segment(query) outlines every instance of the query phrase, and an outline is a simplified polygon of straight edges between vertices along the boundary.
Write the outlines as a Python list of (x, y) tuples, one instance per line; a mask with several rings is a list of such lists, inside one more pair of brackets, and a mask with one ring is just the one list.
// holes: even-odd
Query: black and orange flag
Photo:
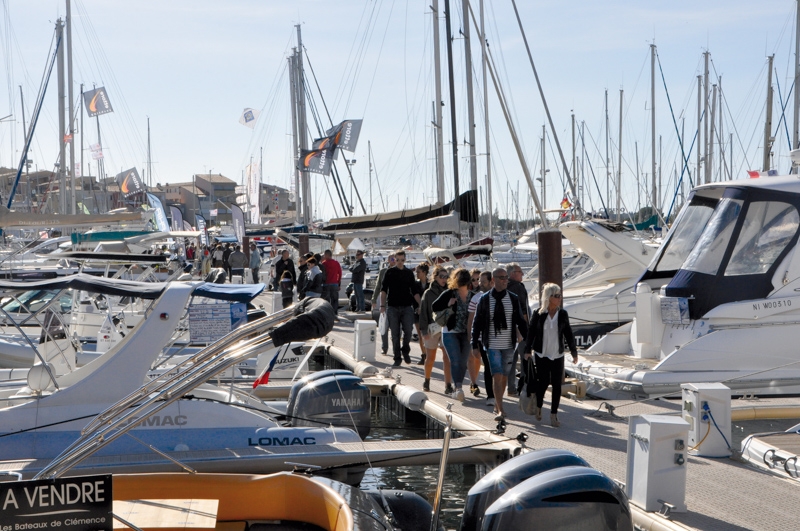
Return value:
[(358, 141), (363, 120), (360, 119), (356, 120), (346, 120), (326, 131), (327, 138), (330, 138), (335, 146), (346, 151), (354, 152)]
[(121, 192), (125, 198), (129, 198), (131, 196), (144, 191), (144, 187), (140, 177), (136, 168), (132, 168), (123, 172), (122, 172), (116, 176), (116, 181), (120, 187)]
[(308, 150), (301, 150), (300, 156), (297, 163), (297, 168), (301, 171), (306, 171), (321, 174), (326, 176), (330, 174), (332, 158), (333, 158), (333, 147), (329, 148)]
[(104, 87), (100, 87), (83, 93), (84, 101), (87, 113), (89, 117), (94, 117), (100, 115), (109, 113), (113, 111)]

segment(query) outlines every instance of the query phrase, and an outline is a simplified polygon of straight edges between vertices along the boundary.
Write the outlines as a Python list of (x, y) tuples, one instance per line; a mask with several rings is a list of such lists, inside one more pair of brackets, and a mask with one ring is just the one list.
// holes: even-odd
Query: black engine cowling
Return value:
[(287, 407), (287, 419), (295, 426), (311, 426), (318, 427), (331, 425), (355, 429), (363, 440), (370, 432), (370, 391), (359, 377), (347, 371), (323, 371), (319, 376), (306, 378), (294, 384), (291, 391)]

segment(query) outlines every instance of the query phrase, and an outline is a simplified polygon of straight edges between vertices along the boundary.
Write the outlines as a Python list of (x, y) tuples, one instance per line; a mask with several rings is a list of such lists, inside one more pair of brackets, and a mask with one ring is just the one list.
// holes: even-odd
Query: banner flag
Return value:
[(169, 232), (169, 227), (163, 205), (159, 198), (151, 193), (146, 193), (148, 202), (151, 208), (154, 209), (155, 223), (157, 230), (163, 232)]
[(249, 164), (246, 168), (246, 183), (247, 181), (246, 195), (248, 196), (249, 214), (250, 223), (256, 225), (260, 224), (260, 215), (261, 177), (259, 164)]
[(209, 215), (213, 217), (217, 217), (218, 215), (218, 209), (210, 209), (209, 211)]
[(243, 212), (239, 206), (232, 204), (231, 209), (234, 231), (238, 240), (240, 244), (242, 244), (245, 231), (244, 216)]
[(83, 93), (85, 106), (89, 117), (93, 117), (113, 112), (106, 92), (104, 87), (100, 87)]
[(193, 231), (192, 227), (187, 220), (183, 220), (183, 230), (188, 231)]
[(127, 198), (140, 192), (144, 191), (144, 187), (135, 167), (122, 172), (116, 176), (116, 181), (120, 188), (121, 193)]
[(300, 156), (297, 163), (297, 168), (301, 171), (307, 171), (324, 175), (330, 175), (333, 149), (322, 149), (320, 150), (301, 150)]
[(206, 222), (205, 218), (201, 215), (195, 213), (195, 217), (197, 230), (201, 232), (200, 241), (202, 245), (208, 245), (209, 240), (206, 229)]
[(325, 133), (330, 138), (332, 138), (333, 144), (343, 150), (354, 152), (358, 141), (363, 120), (360, 119), (356, 120), (346, 120), (335, 126)]
[(254, 129), (257, 120), (260, 114), (260, 111), (250, 108), (245, 108), (239, 120), (241, 124), (252, 129)]
[(179, 231), (183, 230), (183, 219), (181, 211), (175, 206), (170, 206), (172, 226), (172, 230)]

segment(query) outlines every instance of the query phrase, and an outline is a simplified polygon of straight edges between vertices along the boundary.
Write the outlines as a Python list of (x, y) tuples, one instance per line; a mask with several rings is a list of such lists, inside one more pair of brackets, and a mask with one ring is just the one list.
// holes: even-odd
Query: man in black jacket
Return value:
[(516, 345), (527, 336), (527, 324), (523, 316), (519, 298), (507, 289), (509, 275), (505, 269), (497, 268), (492, 273), (494, 287), (479, 300), (472, 326), (472, 348), (477, 351), (481, 345), (486, 349), (492, 376), (496, 415), (495, 420), (501, 421), (505, 419), (503, 407), (503, 398), (508, 381), (511, 364)]
[[(380, 313), (387, 313), (388, 326), (391, 332), (394, 358), (393, 366), (400, 366), (403, 359), (407, 364), (411, 364), (410, 351), (410, 340), (413, 330), (414, 318), (413, 301), (420, 302), (420, 296), (416, 291), (416, 284), (413, 272), (405, 267), (406, 253), (402, 250), (395, 253), (395, 267), (388, 268), (385, 275), (381, 286), (380, 303)], [(400, 337), (402, 327), (403, 338), (402, 349)]]
[(356, 252), (356, 261), (349, 269), (352, 275), (351, 278), (356, 299), (356, 311), (362, 314), (365, 310), (365, 304), (363, 288), (365, 273), (367, 269), (367, 265), (364, 257), (364, 253), (361, 249)]
[[(508, 283), (508, 291), (517, 295), (521, 308), (526, 323), (530, 323), (530, 314), (528, 300), (528, 293), (522, 281), (523, 275), (522, 269), (517, 262), (506, 265), (509, 278)], [(516, 380), (515, 376), (517, 372), (518, 362), (520, 355), (519, 349), (515, 349), (508, 384), (508, 396), (516, 396), (517, 392), (516, 387)]]
[(276, 289), (280, 282), (283, 272), (289, 270), (293, 284), (297, 284), (297, 275), (293, 261), (290, 257), (289, 251), (284, 249), (279, 260), (275, 263), (275, 283)]

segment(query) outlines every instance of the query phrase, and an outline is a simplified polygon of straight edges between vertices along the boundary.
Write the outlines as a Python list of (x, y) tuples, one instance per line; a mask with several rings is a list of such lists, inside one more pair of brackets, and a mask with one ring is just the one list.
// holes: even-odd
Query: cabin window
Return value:
[(685, 213), (681, 215), (680, 222), (675, 225), (674, 231), (663, 253), (655, 270), (660, 271), (674, 271), (679, 269), (695, 245), (714, 210), (713, 206), (704, 202), (687, 205)]
[(781, 254), (797, 232), (800, 222), (800, 216), (794, 206), (788, 203), (763, 201), (750, 204), (730, 260), (725, 272), (726, 276), (761, 274), (766, 273)]
[(712, 275), (716, 275), (719, 269), (737, 220), (742, 208), (743, 201), (729, 198), (722, 198), (718, 204), (695, 246), (683, 265), (681, 269)]

